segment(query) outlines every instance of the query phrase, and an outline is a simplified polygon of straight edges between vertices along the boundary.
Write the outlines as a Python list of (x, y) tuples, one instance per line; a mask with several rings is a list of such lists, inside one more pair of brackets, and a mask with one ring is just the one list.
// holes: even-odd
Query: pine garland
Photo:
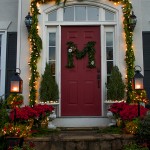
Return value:
[(76, 59), (80, 59), (84, 58), (87, 53), (88, 55), (88, 63), (87, 67), (90, 68), (94, 68), (96, 67), (95, 62), (95, 50), (94, 45), (95, 47), (96, 42), (92, 41), (89, 41), (86, 45), (82, 51), (78, 50), (78, 49), (75, 43), (71, 41), (69, 41), (68, 43), (67, 41), (68, 49), (68, 61), (66, 67), (69, 68), (73, 68), (74, 66), (73, 57), (76, 56)]
[(132, 90), (132, 80), (134, 76), (134, 66), (135, 58), (133, 48), (132, 46), (133, 42), (133, 33), (130, 27), (130, 23), (131, 23), (130, 17), (132, 10), (132, 5), (130, 1), (128, 0), (110, 0), (108, 1), (112, 1), (116, 3), (121, 4), (123, 5), (122, 10), (124, 18), (123, 24), (124, 26), (125, 38), (127, 50), (126, 48), (126, 58), (125, 58), (127, 73), (127, 83), (126, 87), (127, 91), (127, 102), (130, 103), (131, 103), (132, 100), (130, 94), (131, 96)]
[[(32, 20), (33, 18), (31, 29), (29, 33), (29, 37), (31, 46), (31, 51), (29, 64), (31, 72), (31, 76), (29, 82), (29, 87), (30, 93), (29, 98), (30, 102), (30, 106), (32, 106), (37, 102), (35, 102), (37, 98), (36, 97), (37, 92), (36, 83), (38, 79), (39, 75), (39, 73), (37, 69), (37, 64), (39, 57), (40, 59), (40, 54), (42, 47), (42, 41), (38, 33), (37, 24), (38, 26), (38, 18), (37, 18), (40, 13), (39, 14), (39, 10), (37, 7), (37, 3), (41, 4), (45, 4), (54, 1), (54, 0), (32, 0), (31, 3), (31, 8)], [(123, 9), (124, 21), (123, 20), (125, 34), (126, 38), (126, 48), (127, 46), (126, 54), (126, 58), (125, 58), (127, 70), (127, 101), (131, 103), (130, 94), (132, 91), (132, 79), (134, 75), (134, 64), (135, 58), (132, 46), (133, 38), (133, 34), (130, 29), (129, 23), (130, 23), (130, 16), (132, 8), (132, 4), (128, 1), (130, 0), (108, 0), (116, 3), (121, 4), (123, 5)], [(60, 4), (61, 0), (55, 0), (55, 2), (56, 4)], [(64, 0), (64, 5), (67, 1), (68, 0)]]

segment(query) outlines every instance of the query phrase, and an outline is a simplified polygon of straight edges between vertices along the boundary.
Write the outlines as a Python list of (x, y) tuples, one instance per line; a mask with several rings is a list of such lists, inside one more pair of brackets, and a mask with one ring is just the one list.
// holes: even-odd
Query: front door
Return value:
[[(100, 27), (98, 26), (64, 26), (63, 28), (62, 26), (61, 39), (61, 92), (61, 115), (64, 116), (100, 116), (101, 114), (101, 84), (100, 69), (101, 71), (100, 64), (101, 53), (100, 46)], [(95, 57), (96, 63), (96, 67), (92, 69), (88, 68), (87, 69), (88, 61), (88, 55), (81, 59), (76, 59), (74, 56), (74, 63), (75, 67), (73, 68), (68, 68), (66, 67), (67, 63), (67, 54), (68, 50), (67, 48), (67, 44), (65, 44), (69, 41), (70, 41), (74, 42), (79, 50), (83, 50), (83, 49), (87, 43), (87, 42), (92, 41), (96, 42), (95, 48), (96, 50)]]

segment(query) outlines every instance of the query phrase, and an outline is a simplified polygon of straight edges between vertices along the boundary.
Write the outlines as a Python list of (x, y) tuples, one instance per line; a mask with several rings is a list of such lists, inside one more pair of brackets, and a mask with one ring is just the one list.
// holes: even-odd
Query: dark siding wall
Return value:
[(144, 64), (144, 87), (147, 92), (149, 100), (150, 98), (150, 32), (143, 32), (143, 50)]
[(9, 93), (10, 85), (10, 79), (12, 76), (16, 68), (16, 64), (17, 48), (17, 33), (15, 32), (8, 32), (7, 37), (7, 46), (6, 61), (6, 84), (5, 89), (6, 97)]

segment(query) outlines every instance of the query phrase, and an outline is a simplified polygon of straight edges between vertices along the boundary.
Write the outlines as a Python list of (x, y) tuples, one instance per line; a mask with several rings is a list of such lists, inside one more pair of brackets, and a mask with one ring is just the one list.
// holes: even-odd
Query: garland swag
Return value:
[[(35, 104), (36, 98), (37, 89), (36, 87), (36, 83), (39, 76), (39, 74), (37, 68), (37, 64), (39, 57), (40, 59), (40, 54), (42, 47), (42, 41), (38, 33), (37, 24), (38, 26), (38, 20), (37, 16), (40, 14), (37, 5), (37, 3), (41, 4), (45, 4), (50, 2), (55, 1), (56, 4), (60, 4), (61, 0), (32, 0), (31, 2), (30, 9), (32, 16), (32, 24), (31, 29), (29, 35), (31, 47), (30, 59), (29, 64), (31, 72), (31, 76), (29, 82), (30, 93), (29, 97), (30, 103), (29, 103), (31, 106)], [(135, 58), (132, 45), (133, 39), (133, 34), (130, 30), (130, 26), (129, 25), (130, 21), (131, 21), (129, 16), (131, 15), (132, 7), (130, 0), (108, 0), (113, 2), (116, 4), (120, 4), (123, 6), (122, 8), (124, 19), (123, 23), (124, 27), (126, 44), (127, 49), (126, 50), (126, 59), (125, 57), (127, 72), (127, 102), (131, 102), (130, 95), (132, 92), (132, 79), (134, 75), (134, 64)], [(68, 0), (64, 0), (64, 6), (67, 1)]]
[(71, 41), (69, 41), (68, 43), (67, 41), (68, 49), (68, 54), (67, 52), (68, 56), (67, 54), (68, 58), (68, 62), (66, 66), (68, 68), (73, 68), (74, 66), (73, 58), (75, 54), (76, 58), (76, 59), (80, 59), (84, 58), (87, 53), (88, 55), (88, 63), (87, 67), (92, 69), (93, 68), (97, 67), (95, 65), (95, 50), (94, 45), (95, 47), (96, 42), (92, 41), (89, 41), (86, 45), (82, 51), (79, 51), (75, 43)]

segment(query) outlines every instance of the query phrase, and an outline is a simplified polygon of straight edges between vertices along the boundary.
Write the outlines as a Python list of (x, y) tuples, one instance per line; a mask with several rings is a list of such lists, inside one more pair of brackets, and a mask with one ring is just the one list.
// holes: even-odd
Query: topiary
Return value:
[(125, 90), (125, 85), (122, 79), (122, 76), (120, 72), (118, 67), (117, 66), (113, 66), (109, 80), (106, 85), (107, 89), (107, 99), (110, 100), (117, 100), (119, 101), (123, 99), (124, 98)]
[(51, 65), (47, 63), (46, 64), (46, 65), (44, 73), (42, 76), (42, 79), (40, 85), (40, 92), (39, 90), (40, 96), (40, 100), (44, 102), (49, 101), (54, 101), (58, 100), (59, 96), (58, 86), (56, 82), (54, 77), (52, 76)]

